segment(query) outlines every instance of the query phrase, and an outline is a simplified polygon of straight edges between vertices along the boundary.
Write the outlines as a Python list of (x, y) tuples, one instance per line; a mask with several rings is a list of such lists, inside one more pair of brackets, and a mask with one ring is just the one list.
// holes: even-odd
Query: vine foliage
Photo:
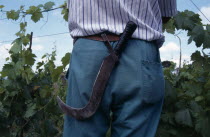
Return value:
[(188, 40), (188, 44), (194, 42), (196, 46), (201, 48), (201, 51), (197, 50), (191, 55), (192, 64), (185, 64), (177, 71), (181, 73), (176, 73), (175, 63), (172, 62), (171, 66), (167, 68), (164, 68), (165, 79), (166, 81), (165, 92), (165, 100), (163, 110), (161, 117), (160, 124), (158, 128), (157, 136), (172, 137), (210, 137), (210, 78), (210, 54), (207, 54), (203, 51), (210, 48), (210, 25), (202, 24), (201, 20), (198, 14), (191, 11), (186, 10), (178, 13), (173, 19), (171, 19), (168, 23), (164, 25), (164, 31), (173, 34), (179, 30), (183, 30), (187, 32)]
[[(31, 136), (62, 136), (63, 115), (57, 105), (56, 100), (57, 94), (65, 100), (66, 88), (65, 71), (70, 59), (70, 53), (66, 53), (66, 55), (61, 59), (62, 65), (57, 67), (54, 62), (56, 58), (56, 50), (54, 49), (51, 54), (46, 54), (42, 56), (42, 61), (35, 64), (36, 56), (29, 45), (31, 35), (26, 33), (27, 22), (25, 20), (25, 16), (31, 16), (31, 20), (37, 23), (43, 16), (43, 12), (47, 12), (53, 10), (58, 8), (53, 8), (54, 2), (48, 2), (43, 5), (41, 4), (37, 6), (31, 6), (25, 11), (22, 5), (19, 10), (15, 10), (7, 11), (6, 14), (7, 18), (15, 21), (21, 18), (20, 26), (20, 30), (14, 34), (18, 37), (12, 42), (12, 46), (9, 51), (10, 57), (6, 58), (7, 63), (3, 67), (0, 73), (0, 136), (4, 136), (8, 137), (15, 136)], [(61, 13), (66, 21), (67, 20), (66, 3), (58, 7), (59, 8), (63, 8)], [(1, 4), (0, 9), (5, 8)]]

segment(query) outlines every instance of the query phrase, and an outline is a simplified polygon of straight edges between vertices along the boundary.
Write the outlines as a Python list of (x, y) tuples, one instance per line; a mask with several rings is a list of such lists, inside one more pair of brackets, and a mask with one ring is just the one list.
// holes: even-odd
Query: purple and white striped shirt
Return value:
[(128, 21), (134, 21), (138, 26), (132, 37), (149, 41), (160, 39), (164, 39), (164, 36), (162, 32), (162, 17), (169, 17), (173, 16), (177, 13), (177, 9), (176, 0), (67, 0), (67, 5), (69, 10), (68, 21), (69, 29), (71, 37), (84, 36), (92, 35), (100, 33), (104, 31), (108, 31), (113, 33), (118, 34), (122, 33)]

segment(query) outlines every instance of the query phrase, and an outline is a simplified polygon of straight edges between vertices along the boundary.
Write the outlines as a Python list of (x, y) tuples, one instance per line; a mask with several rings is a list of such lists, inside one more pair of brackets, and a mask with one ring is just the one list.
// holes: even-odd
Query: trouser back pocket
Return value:
[(142, 91), (141, 89), (142, 100), (147, 103), (154, 103), (160, 101), (164, 96), (165, 82), (162, 68), (162, 64), (158, 62), (153, 62), (149, 61), (141, 60), (141, 64), (142, 84)]

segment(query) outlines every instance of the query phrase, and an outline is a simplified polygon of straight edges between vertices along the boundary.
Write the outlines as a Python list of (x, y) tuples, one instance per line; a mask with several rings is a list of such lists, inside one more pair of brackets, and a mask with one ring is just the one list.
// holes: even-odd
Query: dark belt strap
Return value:
[(120, 35), (118, 35), (111, 33), (107, 32), (103, 32), (103, 33), (93, 35), (85, 36), (74, 37), (73, 39), (74, 39), (73, 43), (75, 43), (78, 38), (83, 38), (99, 41), (107, 41), (100, 35), (105, 34), (106, 34), (107, 39), (110, 41), (118, 41), (120, 39)]

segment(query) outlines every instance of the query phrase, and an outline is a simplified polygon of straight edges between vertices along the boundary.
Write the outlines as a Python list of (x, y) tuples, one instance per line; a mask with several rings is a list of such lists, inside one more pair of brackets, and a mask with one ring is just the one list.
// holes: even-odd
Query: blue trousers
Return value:
[[(121, 55), (118, 65), (113, 69), (103, 96), (100, 106), (94, 115), (90, 118), (83, 121), (76, 120), (76, 119), (65, 114), (64, 121), (64, 126), (63, 137), (105, 137), (110, 124), (111, 126), (111, 137), (154, 137), (157, 129), (164, 100), (164, 91), (165, 83), (159, 50), (154, 43), (136, 39), (130, 39)], [(68, 90), (66, 99), (66, 103), (71, 106), (77, 108), (84, 107), (87, 103), (90, 97), (93, 85), (101, 64), (104, 58), (109, 55), (108, 50), (103, 42), (83, 38), (79, 38), (74, 45), (70, 61), (70, 65), (68, 79)], [(117, 42), (110, 42), (113, 48), (116, 46)], [(110, 112), (112, 112), (112, 119), (110, 116)]]

